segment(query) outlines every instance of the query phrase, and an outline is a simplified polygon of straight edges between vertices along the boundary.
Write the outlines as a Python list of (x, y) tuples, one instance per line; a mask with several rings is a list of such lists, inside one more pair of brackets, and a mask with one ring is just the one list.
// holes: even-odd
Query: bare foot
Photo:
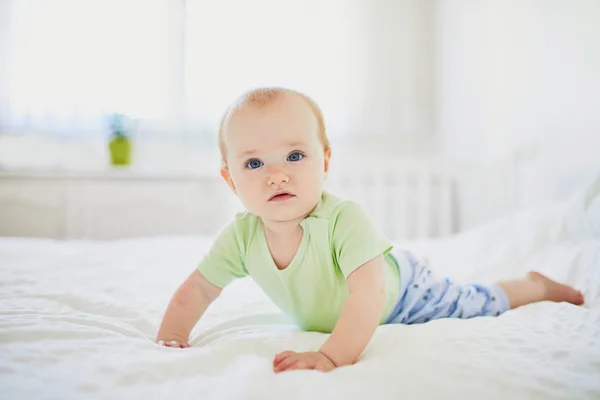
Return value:
[(527, 274), (527, 278), (534, 281), (542, 283), (545, 289), (544, 300), (558, 302), (567, 302), (576, 305), (580, 305), (584, 304), (584, 297), (581, 292), (567, 285), (561, 284), (535, 271), (532, 271)]

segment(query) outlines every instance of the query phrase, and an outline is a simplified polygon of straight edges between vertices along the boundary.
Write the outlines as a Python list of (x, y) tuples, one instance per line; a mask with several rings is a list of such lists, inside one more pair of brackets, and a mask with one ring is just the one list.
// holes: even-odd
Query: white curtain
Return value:
[(430, 45), (422, 37), (431, 19), (430, 7), (420, 0), (313, 0), (293, 1), (271, 0), (11, 0), (8, 22), (1, 29), (8, 30), (8, 40), (3, 42), (6, 68), (0, 70), (0, 85), (4, 79), (6, 89), (0, 97), (0, 107), (5, 110), (0, 118), (0, 132), (46, 132), (80, 136), (106, 130), (105, 114), (116, 111), (141, 119), (142, 135), (153, 131), (163, 134), (214, 135), (218, 119), (228, 103), (241, 92), (256, 86), (268, 85), (285, 86), (305, 92), (316, 100), (324, 111), (331, 136), (420, 134), (427, 130), (430, 117)]

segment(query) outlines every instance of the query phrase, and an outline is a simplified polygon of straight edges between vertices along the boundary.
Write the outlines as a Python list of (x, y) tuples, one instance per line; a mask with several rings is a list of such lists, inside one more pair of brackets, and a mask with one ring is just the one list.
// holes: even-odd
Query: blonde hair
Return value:
[(318, 124), (318, 134), (323, 147), (324, 152), (330, 151), (331, 147), (326, 132), (323, 115), (318, 105), (309, 97), (299, 92), (289, 89), (277, 87), (265, 87), (251, 90), (243, 94), (239, 97), (228, 107), (221, 120), (218, 132), (218, 139), (221, 156), (221, 168), (227, 168), (227, 151), (224, 139), (224, 135), (225, 125), (234, 114), (239, 111), (250, 105), (261, 107), (267, 106), (289, 94), (299, 96), (310, 108)]

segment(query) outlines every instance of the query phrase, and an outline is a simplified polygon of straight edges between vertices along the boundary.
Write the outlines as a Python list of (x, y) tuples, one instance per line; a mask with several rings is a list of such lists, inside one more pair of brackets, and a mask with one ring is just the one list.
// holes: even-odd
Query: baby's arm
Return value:
[(212, 301), (217, 298), (222, 289), (210, 283), (198, 270), (194, 270), (185, 281), (178, 289), (172, 298), (167, 308), (156, 339), (157, 343), (171, 347), (189, 347), (189, 334)]
[(346, 365), (355, 363), (371, 339), (380, 321), (384, 311), (386, 301), (385, 282), (383, 266), (384, 259), (381, 255), (364, 264), (349, 275), (347, 280), (350, 294), (343, 308), (339, 319), (331, 335), (321, 348), (320, 352), (327, 356), (336, 366)]
[(384, 259), (381, 255), (362, 265), (349, 275), (347, 281), (350, 294), (345, 303), (333, 332), (317, 353), (304, 353), (284, 352), (275, 357), (274, 364), (274, 372), (281, 372), (288, 369), (314, 368), (326, 371), (338, 366), (354, 364), (371, 339), (380, 321), (384, 311), (386, 298), (384, 273), (383, 268)]

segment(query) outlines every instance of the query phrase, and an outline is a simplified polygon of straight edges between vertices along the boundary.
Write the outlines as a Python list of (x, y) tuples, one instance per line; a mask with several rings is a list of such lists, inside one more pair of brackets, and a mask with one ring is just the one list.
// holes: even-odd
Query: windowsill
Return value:
[(0, 169), (0, 178), (5, 179), (69, 179), (120, 180), (194, 180), (218, 177), (218, 171), (175, 171), (155, 170), (125, 167), (111, 167), (103, 170), (63, 169), (25, 168), (18, 168)]
[(0, 135), (0, 170), (5, 174), (29, 175), (58, 177), (63, 176), (102, 176), (120, 178), (151, 176), (155, 177), (166, 176), (206, 176), (218, 173), (219, 157), (217, 149), (201, 141), (181, 140), (135, 140), (132, 146), (132, 165), (125, 167), (113, 167), (110, 162), (110, 157), (107, 140), (101, 138), (67, 139), (29, 135)]

